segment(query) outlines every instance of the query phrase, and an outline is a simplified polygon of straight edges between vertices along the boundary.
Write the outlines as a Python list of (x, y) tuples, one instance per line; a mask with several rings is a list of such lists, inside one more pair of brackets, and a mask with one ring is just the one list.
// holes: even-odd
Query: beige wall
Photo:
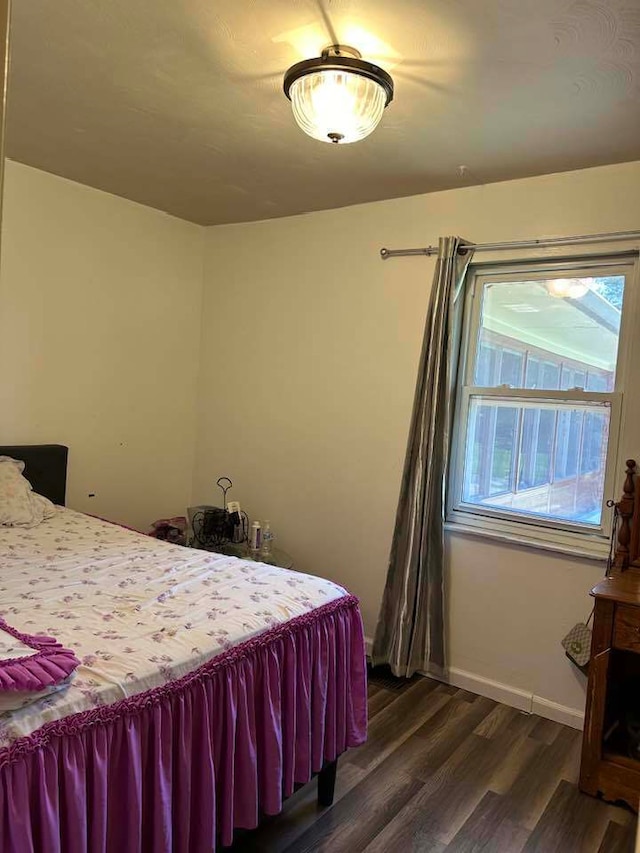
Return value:
[[(142, 527), (158, 516), (183, 512), (192, 495), (197, 501), (220, 502), (215, 480), (225, 474), (235, 481), (234, 493), (253, 517), (270, 518), (280, 545), (291, 552), (299, 568), (334, 578), (360, 596), (368, 635), (373, 633), (385, 577), (433, 262), (422, 257), (380, 262), (379, 247), (424, 245), (449, 232), (481, 241), (628, 229), (640, 226), (640, 164), (629, 164), (403, 199), (259, 223), (203, 229), (121, 199), (11, 162), (7, 163), (0, 291), (0, 443), (58, 441), (70, 445), (69, 505)], [(565, 720), (583, 705), (584, 683), (564, 657), (558, 641), (589, 609), (587, 590), (602, 574), (599, 564), (451, 533), (448, 570), (449, 646), (454, 681)], [(623, 454), (640, 454), (640, 395), (635, 395), (623, 427)]]
[(125, 200), (10, 161), (6, 163), (0, 289), (0, 443), (59, 442), (70, 446), (69, 506), (146, 528), (152, 520), (165, 514), (183, 513), (191, 493), (202, 277), (202, 228)]
[[(433, 194), (257, 223), (207, 229), (195, 499), (218, 503), (215, 481), (222, 474), (234, 479), (234, 494), (254, 517), (270, 519), (280, 545), (292, 553), (298, 568), (332, 577), (360, 596), (368, 635), (373, 633), (384, 583), (433, 264), (433, 259), (412, 258), (381, 262), (379, 247), (422, 246), (436, 241), (440, 234), (458, 234), (477, 242), (632, 229), (640, 227), (640, 163), (636, 163)], [(565, 632), (589, 613), (588, 590), (601, 576), (601, 565), (461, 535), (449, 536), (449, 647), (454, 679), (529, 707), (535, 695), (534, 709), (570, 720), (571, 712), (543, 704), (554, 703), (580, 711), (585, 686), (558, 646)], [(624, 453), (640, 453), (640, 431), (627, 427), (623, 438)]]

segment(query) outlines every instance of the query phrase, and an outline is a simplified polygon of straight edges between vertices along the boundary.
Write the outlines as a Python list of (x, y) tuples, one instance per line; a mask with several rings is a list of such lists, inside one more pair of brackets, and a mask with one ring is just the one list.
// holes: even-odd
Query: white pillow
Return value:
[(6, 461), (11, 463), (17, 468), (20, 473), (23, 473), (25, 468), (25, 462), (22, 460), (17, 460), (11, 457), (7, 456), (0, 455), (0, 461)]
[(22, 475), (25, 466), (24, 462), (5, 456), (0, 456), (0, 525), (7, 526), (16, 526), (33, 527), (38, 525), (46, 518), (50, 517), (56, 513), (55, 505), (46, 498), (33, 492), (30, 482)]

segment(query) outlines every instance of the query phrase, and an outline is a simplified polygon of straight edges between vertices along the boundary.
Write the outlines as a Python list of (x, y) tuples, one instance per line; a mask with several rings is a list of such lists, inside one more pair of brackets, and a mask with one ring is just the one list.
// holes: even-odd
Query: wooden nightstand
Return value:
[(635, 705), (634, 696), (638, 696), (640, 681), (640, 571), (630, 570), (623, 573), (617, 572), (594, 588), (591, 593), (595, 598), (594, 625), (588, 687), (580, 778), (580, 789), (594, 795), (600, 793), (607, 801), (622, 799), (637, 811), (640, 798), (640, 759), (629, 756), (629, 741), (625, 729), (625, 715)]
[(640, 479), (635, 476), (636, 466), (634, 460), (628, 460), (623, 499), (616, 505), (620, 521), (614, 568), (611, 575), (592, 589), (591, 594), (595, 599), (593, 630), (580, 775), (580, 790), (593, 795), (600, 794), (607, 800), (623, 800), (637, 812), (640, 799), (640, 630)]

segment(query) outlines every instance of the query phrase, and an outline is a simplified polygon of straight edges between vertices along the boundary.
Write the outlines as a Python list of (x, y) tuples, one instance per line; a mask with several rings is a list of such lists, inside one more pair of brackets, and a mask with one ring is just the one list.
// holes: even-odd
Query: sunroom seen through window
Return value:
[(479, 276), (470, 321), (472, 325), (462, 409), (465, 433), (459, 506), (497, 514), (552, 520), (594, 529), (601, 527), (615, 392), (625, 275), (567, 275), (566, 271), (553, 277), (506, 281)]

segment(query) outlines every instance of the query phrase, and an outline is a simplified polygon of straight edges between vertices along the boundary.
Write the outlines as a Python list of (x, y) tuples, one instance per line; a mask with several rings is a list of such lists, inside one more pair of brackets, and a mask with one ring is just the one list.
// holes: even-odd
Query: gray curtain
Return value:
[(409, 677), (416, 671), (444, 674), (445, 666), (444, 610), (444, 536), (445, 490), (459, 360), (464, 300), (464, 278), (474, 250), (459, 254), (458, 249), (463, 240), (457, 237), (440, 237), (438, 257), (428, 309), (408, 444), (385, 589), (372, 652), (373, 664), (388, 663), (395, 676)]

